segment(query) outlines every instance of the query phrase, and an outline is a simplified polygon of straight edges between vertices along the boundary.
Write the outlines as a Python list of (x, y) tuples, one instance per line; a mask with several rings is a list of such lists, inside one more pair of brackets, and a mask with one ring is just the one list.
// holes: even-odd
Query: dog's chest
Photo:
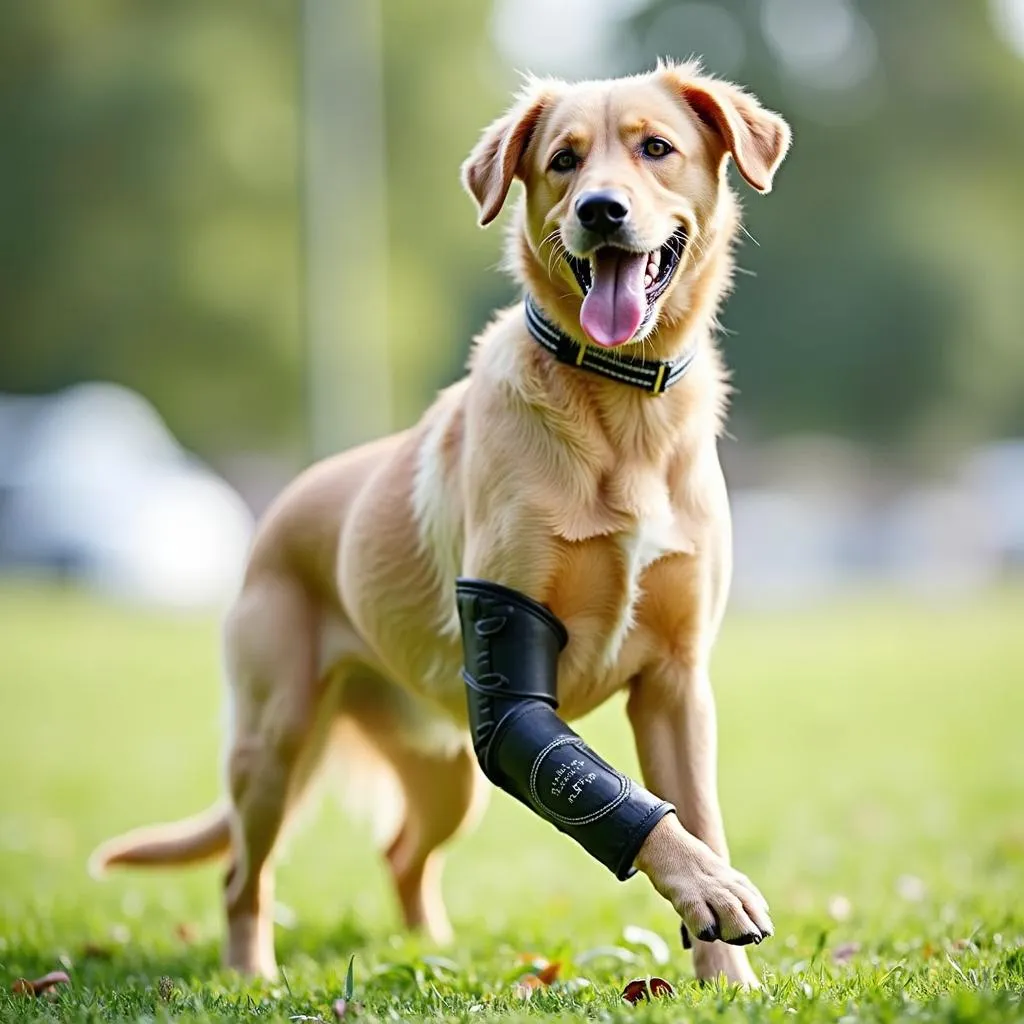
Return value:
[(647, 488), (642, 508), (627, 528), (616, 533), (614, 537), (616, 551), (620, 565), (621, 583), (614, 621), (607, 633), (601, 659), (603, 668), (608, 669), (614, 666), (620, 655), (627, 636), (635, 623), (637, 607), (643, 594), (644, 573), (655, 561), (669, 554), (692, 553), (694, 546), (671, 503), (667, 487)]

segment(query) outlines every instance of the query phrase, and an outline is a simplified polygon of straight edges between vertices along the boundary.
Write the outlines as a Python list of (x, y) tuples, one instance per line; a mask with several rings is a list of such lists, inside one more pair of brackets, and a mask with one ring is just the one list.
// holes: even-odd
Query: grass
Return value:
[[(366, 830), (328, 802), (293, 844), (280, 869), (278, 947), (285, 974), (278, 985), (249, 984), (219, 970), (219, 869), (121, 875), (99, 885), (85, 875), (86, 854), (99, 839), (129, 826), (195, 811), (217, 791), (220, 699), (216, 622), (119, 609), (76, 594), (8, 584), (0, 590), (0, 1021), (283, 1021), (303, 1015), (330, 1021), (353, 953), (354, 996), (360, 1020), (570, 1019), (680, 1021), (1024, 1020), (1024, 591), (1009, 589), (969, 604), (928, 607), (886, 598), (803, 612), (730, 617), (715, 660), (722, 738), (721, 789), (736, 862), (758, 882), (772, 904), (778, 934), (751, 954), (765, 989), (756, 995), (696, 986), (670, 910), (641, 878), (620, 885), (572, 844), (499, 793), (478, 831), (455, 843), (445, 887), (459, 939), (453, 949), (438, 950), (400, 933), (389, 889)], [(618, 703), (583, 723), (582, 730), (602, 752), (631, 771), (636, 763)], [(513, 993), (524, 952), (563, 962), (561, 979), (587, 982), (544, 988), (526, 1003)], [(676, 985), (677, 998), (631, 1008), (618, 997), (625, 980), (654, 973)], [(72, 978), (53, 1001), (11, 995), (14, 978), (38, 976), (63, 964)], [(626, 944), (622, 929), (632, 923), (666, 937), (671, 960), (659, 966), (645, 948)]]

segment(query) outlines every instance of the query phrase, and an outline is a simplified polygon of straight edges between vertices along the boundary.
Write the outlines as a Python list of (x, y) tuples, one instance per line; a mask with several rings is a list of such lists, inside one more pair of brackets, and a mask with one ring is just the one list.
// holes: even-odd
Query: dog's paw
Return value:
[(754, 884), (744, 875), (730, 866), (706, 845), (686, 832), (674, 815), (667, 815), (647, 837), (635, 865), (649, 877), (657, 890), (673, 905), (690, 935), (704, 943), (720, 941), (734, 945), (757, 944), (774, 933), (766, 901)]

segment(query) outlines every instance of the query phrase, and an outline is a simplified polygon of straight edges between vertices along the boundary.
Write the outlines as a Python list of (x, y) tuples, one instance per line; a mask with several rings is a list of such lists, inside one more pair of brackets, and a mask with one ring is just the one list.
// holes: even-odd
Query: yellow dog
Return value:
[[(515, 177), (524, 184), (507, 253), (528, 300), (500, 313), (474, 344), (468, 376), (444, 391), (415, 427), (315, 465), (289, 487), (261, 523), (241, 591), (225, 625), (226, 663), (233, 713), (226, 754), (226, 802), (189, 821), (137, 831), (101, 847), (93, 865), (177, 863), (228, 856), (226, 963), (244, 972), (274, 975), (272, 854), (278, 837), (329, 746), (339, 750), (364, 786), (368, 772), (397, 781), (396, 799), (379, 799), (374, 810), (394, 827), (386, 853), (406, 922), (441, 940), (451, 933), (439, 887), (442, 845), (470, 820), (481, 789), (477, 755), (485, 745), (474, 719), (475, 754), (468, 727), (467, 701), (493, 699), (467, 655), (470, 646), (491, 641), (479, 621), (479, 595), (455, 589), (458, 577), (497, 584), (499, 617), (545, 634), (550, 672), (543, 724), (576, 759), (557, 766), (550, 792), (565, 800), (607, 783), (656, 810), (631, 845), (618, 842), (614, 814), (604, 817), (605, 838), (670, 901), (693, 937), (696, 975), (757, 985), (741, 944), (772, 934), (767, 905), (754, 885), (730, 865), (716, 789), (716, 724), (708, 661), (726, 602), (731, 567), (730, 512), (716, 447), (729, 392), (714, 337), (718, 307), (730, 284), (739, 211), (726, 177), (729, 156), (752, 187), (766, 193), (791, 140), (785, 121), (732, 84), (706, 78), (693, 64), (665, 64), (639, 77), (574, 84), (536, 79), (484, 134), (462, 170), (484, 225), (498, 216)], [(565, 724), (625, 689), (646, 791), (587, 753)], [(573, 834), (553, 808), (517, 792), (534, 810)], [(513, 768), (488, 771), (514, 790)]]

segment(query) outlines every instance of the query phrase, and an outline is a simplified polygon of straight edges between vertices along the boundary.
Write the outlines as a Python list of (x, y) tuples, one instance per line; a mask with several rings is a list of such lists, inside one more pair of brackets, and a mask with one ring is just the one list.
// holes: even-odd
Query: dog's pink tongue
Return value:
[(630, 253), (612, 248), (597, 251), (593, 273), (593, 283), (583, 302), (580, 317), (581, 326), (591, 340), (600, 345), (610, 347), (625, 343), (631, 339), (639, 327), (646, 309), (644, 282), (647, 255)]

